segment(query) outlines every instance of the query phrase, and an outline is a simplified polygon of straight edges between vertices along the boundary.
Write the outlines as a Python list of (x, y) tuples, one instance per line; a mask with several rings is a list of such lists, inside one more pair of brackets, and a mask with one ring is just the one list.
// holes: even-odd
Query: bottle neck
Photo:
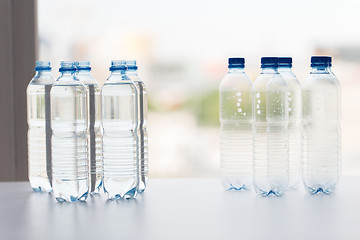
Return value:
[(244, 71), (244, 67), (233, 67), (229, 68), (229, 73), (236, 73), (234, 72), (243, 73)]
[(126, 75), (126, 70), (112, 70), (111, 72), (111, 76), (109, 77), (114, 76), (121, 77), (121, 80), (129, 80), (129, 79)]
[(86, 74), (86, 75), (90, 74), (90, 70), (78, 70), (78, 74)]
[(37, 76), (51, 74), (51, 70), (38, 70), (37, 72), (36, 70), (35, 76)]
[(61, 77), (66, 77), (70, 76), (71, 77), (75, 75), (75, 71), (62, 71), (61, 74), (60, 78)]
[(327, 66), (314, 66), (316, 67), (312, 67), (311, 73), (314, 74), (327, 74), (331, 72), (331, 67)]
[(292, 72), (292, 68), (290, 67), (283, 67), (279, 66), (278, 71), (281, 72)]
[(137, 70), (133, 69), (127, 69), (126, 72), (127, 73), (134, 75), (137, 74)]
[(278, 68), (268, 67), (264, 67), (266, 68), (262, 68), (261, 74), (275, 74), (279, 73)]

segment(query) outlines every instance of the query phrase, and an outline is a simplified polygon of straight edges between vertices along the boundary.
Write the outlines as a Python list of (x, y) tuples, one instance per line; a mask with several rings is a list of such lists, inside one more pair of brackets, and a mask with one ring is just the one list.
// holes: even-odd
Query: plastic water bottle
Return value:
[(288, 94), (289, 106), (289, 123), (288, 127), (289, 141), (289, 190), (296, 190), (301, 180), (301, 173), (302, 151), (302, 92), (300, 84), (298, 80), (292, 71), (292, 58), (288, 57), (280, 57), (279, 60), (279, 72), (286, 82), (289, 90)]
[(254, 83), (253, 89), (254, 135), (254, 140), (253, 175), (255, 191), (259, 194), (265, 196), (271, 196), (269, 195), (279, 196), (283, 195), (288, 188), (289, 178), (289, 156), (288, 147), (289, 143), (288, 134), (288, 121), (289, 117), (288, 108), (288, 87), (285, 81), (278, 72), (278, 58), (270, 57), (262, 57), (261, 64), (262, 69), (261, 73)]
[(86, 88), (87, 96), (88, 121), (89, 139), (88, 151), (89, 161), (89, 193), (99, 193), (102, 182), (102, 137), (101, 114), (101, 92), (98, 83), (95, 79), (90, 73), (91, 69), (89, 61), (80, 61), (76, 62), (77, 74), (77, 78), (83, 83)]
[(103, 135), (103, 178), (104, 190), (107, 194), (109, 199), (133, 198), (137, 195), (139, 184), (139, 171), (137, 137), (137, 93), (135, 84), (125, 75), (126, 67), (122, 61), (112, 61), (110, 69), (111, 74), (105, 83), (101, 91), (102, 97), (102, 111)]
[(89, 180), (87, 135), (88, 131), (87, 110), (86, 88), (75, 75), (76, 70), (74, 62), (62, 61), (59, 71), (61, 75), (54, 84), (51, 90), (51, 116), (52, 138), (52, 171), (53, 177), (52, 181), (53, 191), (56, 199), (61, 202), (64, 201), (74, 202), (78, 200), (85, 201), (88, 195)]
[(222, 184), (225, 190), (248, 190), (252, 188), (252, 153), (253, 149), (252, 142), (252, 82), (244, 71), (245, 63), (244, 58), (229, 58), (229, 71), (220, 84), (219, 90), (221, 134), (221, 168)]
[(36, 192), (42, 191), (49, 192), (52, 190), (51, 185), (52, 176), (51, 171), (51, 131), (50, 92), (55, 80), (51, 73), (50, 62), (38, 61), (37, 60), (35, 69), (36, 73), (32, 80), (30, 82), (27, 88), (27, 107), (28, 129), (28, 157), (29, 179), (32, 189)]
[(139, 156), (139, 188), (138, 192), (141, 193), (145, 191), (148, 179), (148, 141), (147, 124), (148, 120), (147, 115), (147, 91), (146, 87), (144, 83), (137, 73), (137, 68), (136, 61), (132, 61), (128, 60), (126, 63), (127, 69), (126, 74), (134, 83), (137, 89), (138, 97), (138, 144), (139, 150), (138, 148)]
[(304, 151), (303, 172), (303, 181), (306, 189), (309, 193), (314, 194), (320, 193), (329, 194), (334, 191), (339, 181), (341, 164), (340, 139), (340, 99), (341, 95), (340, 84), (337, 78), (331, 71), (331, 57), (319, 56), (315, 56), (311, 58), (311, 65), (312, 69), (303, 87), (303, 122), (304, 134), (303, 147)]

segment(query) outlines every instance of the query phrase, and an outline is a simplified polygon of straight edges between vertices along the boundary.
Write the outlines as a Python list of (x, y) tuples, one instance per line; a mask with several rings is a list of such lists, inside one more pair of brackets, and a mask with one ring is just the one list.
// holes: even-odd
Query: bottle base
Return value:
[(238, 191), (240, 192), (249, 191), (251, 190), (253, 185), (250, 177), (233, 177), (223, 176), (221, 179), (221, 183), (225, 191)]
[[(95, 190), (90, 190), (89, 194), (92, 195), (96, 195), (100, 194), (101, 189), (103, 189), (102, 186), (103, 182), (102, 184), (102, 180), (98, 185), (98, 186), (93, 189)], [(89, 189), (92, 189), (91, 185)]]
[(247, 185), (245, 184), (241, 185), (237, 185), (229, 184), (230, 185), (225, 185), (223, 186), (225, 191), (232, 191), (239, 192), (250, 191), (251, 188)]
[(107, 193), (109, 201), (110, 200), (117, 200), (128, 199), (132, 199), (136, 197), (138, 192), (138, 189), (134, 187), (134, 188), (131, 189), (124, 194), (116, 193), (117, 194), (112, 194), (106, 191), (106, 189), (103, 190)]
[(146, 187), (146, 183), (141, 183), (139, 184), (138, 193), (141, 194), (145, 191)]
[(284, 195), (285, 191), (273, 190), (264, 190), (256, 188), (256, 193), (264, 197), (280, 197)]
[(331, 187), (331, 188), (324, 186), (315, 186), (309, 187), (311, 186), (305, 186), (306, 191), (311, 194), (314, 195), (328, 195), (332, 194), (335, 190), (335, 187)]
[(38, 192), (51, 193), (52, 191), (52, 189), (48, 189), (43, 187), (37, 186), (39, 187), (32, 187), (32, 189), (34, 192)]
[(52, 192), (52, 186), (48, 178), (44, 177), (37, 177), (31, 176), (33, 177), (29, 177), (29, 181), (32, 189), (33, 189), (34, 192)]
[(79, 197), (77, 196), (72, 196), (72, 195), (68, 197), (66, 197), (62, 195), (58, 196), (60, 197), (55, 197), (55, 199), (59, 202), (75, 202), (79, 201), (82, 202), (86, 201), (86, 200), (88, 196), (88, 192), (85, 193)]
[(147, 186), (147, 179), (149, 178), (145, 177), (142, 177), (139, 182), (138, 193), (140, 193), (140, 194), (144, 192)]

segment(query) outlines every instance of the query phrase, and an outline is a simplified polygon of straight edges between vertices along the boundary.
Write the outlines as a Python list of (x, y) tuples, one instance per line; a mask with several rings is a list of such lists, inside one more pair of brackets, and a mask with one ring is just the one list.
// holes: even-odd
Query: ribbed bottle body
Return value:
[(55, 80), (51, 75), (47, 77), (47, 81), (43, 82), (39, 79), (35, 79), (27, 86), (27, 107), (28, 129), (27, 138), (28, 136), (28, 174), (30, 183), (33, 190), (37, 192), (40, 191), (50, 192), (52, 190), (51, 183), (52, 177), (51, 170), (52, 166), (51, 153), (51, 132), (50, 91)]
[(223, 122), (221, 126), (221, 138), (220, 142), (221, 162), (221, 169), (222, 185), (225, 190), (248, 190), (252, 189), (252, 141), (252, 121), (244, 121), (242, 122)]
[(52, 147), (52, 158), (53, 162), (52, 169), (53, 179), (52, 184), (55, 197), (58, 201), (64, 201), (73, 202), (78, 200), (83, 201), (87, 199), (89, 184), (88, 147), (88, 139), (87, 102), (85, 86), (79, 80), (74, 80), (72, 75), (68, 75), (56, 81), (51, 91), (51, 107)]
[(99, 193), (102, 183), (102, 136), (101, 113), (101, 91), (97, 83), (90, 83), (84, 82), (87, 94), (88, 118), (88, 137), (89, 145), (88, 143), (89, 169), (89, 193)]
[(139, 173), (137, 127), (137, 95), (136, 88), (133, 82), (129, 80), (112, 81), (109, 79), (104, 85), (102, 89), (102, 112), (103, 136), (103, 176), (104, 190), (110, 199), (130, 198), (134, 198), (138, 192), (139, 182)]

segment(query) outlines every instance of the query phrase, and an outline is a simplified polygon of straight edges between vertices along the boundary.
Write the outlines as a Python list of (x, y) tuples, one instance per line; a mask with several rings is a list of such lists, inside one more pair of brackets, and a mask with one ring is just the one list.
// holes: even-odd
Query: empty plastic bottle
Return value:
[(279, 72), (286, 82), (288, 86), (289, 114), (289, 123), (288, 127), (289, 141), (289, 190), (296, 190), (301, 180), (302, 145), (302, 92), (300, 84), (294, 73), (292, 71), (292, 58), (288, 57), (280, 57), (279, 60)]
[(104, 190), (107, 194), (109, 199), (133, 198), (137, 195), (139, 184), (139, 170), (137, 138), (137, 110), (137, 91), (134, 82), (125, 74), (126, 68), (125, 64), (121, 61), (112, 61), (110, 69), (111, 74), (105, 83), (101, 91), (102, 97), (102, 111), (103, 135), (103, 180)]
[(252, 82), (244, 71), (245, 63), (244, 58), (229, 58), (229, 71), (220, 84), (219, 90), (221, 134), (221, 168), (222, 184), (225, 190), (248, 190), (252, 188), (252, 154), (253, 150), (252, 141)]
[(37, 61), (35, 69), (36, 73), (32, 80), (30, 82), (27, 88), (27, 107), (28, 129), (28, 157), (29, 179), (32, 189), (36, 192), (42, 191), (49, 192), (52, 190), (51, 185), (52, 176), (51, 171), (51, 131), (50, 92), (55, 80), (51, 73), (50, 62), (42, 61)]
[(331, 71), (331, 57), (321, 56), (313, 56), (311, 59), (311, 65), (312, 69), (305, 82), (303, 88), (303, 126), (304, 130), (303, 151), (304, 158), (303, 163), (303, 180), (305, 188), (309, 193), (314, 194), (320, 193), (329, 194), (334, 191), (339, 181), (341, 164), (340, 139), (340, 101), (341, 93), (340, 84), (337, 78)]
[(102, 137), (101, 114), (101, 91), (97, 82), (90, 72), (91, 71), (90, 62), (88, 61), (80, 61), (76, 62), (77, 74), (77, 78), (83, 83), (86, 88), (87, 96), (88, 119), (89, 141), (88, 149), (89, 163), (89, 193), (99, 193), (102, 182)]
[(140, 173), (139, 178), (140, 176), (139, 183), (139, 188), (138, 192), (141, 193), (145, 191), (148, 179), (148, 141), (147, 124), (148, 120), (147, 115), (147, 91), (146, 87), (144, 83), (137, 73), (137, 68), (136, 61), (132, 60), (127, 60), (125, 63), (127, 67), (126, 74), (134, 83), (137, 89), (138, 97), (138, 101), (137, 99), (138, 105), (138, 135), (139, 169)]
[(288, 87), (285, 81), (278, 72), (278, 58), (270, 57), (262, 57), (261, 64), (262, 69), (261, 73), (254, 83), (253, 89), (254, 135), (253, 177), (255, 190), (259, 195), (268, 196), (272, 195), (279, 196), (283, 195), (288, 188), (289, 178), (288, 127), (288, 120), (289, 116), (288, 109)]
[(76, 70), (74, 62), (62, 61), (59, 71), (61, 75), (54, 84), (51, 90), (51, 116), (52, 138), (52, 172), (53, 176), (52, 183), (54, 195), (59, 202), (65, 201), (74, 202), (78, 200), (85, 201), (88, 195), (89, 181), (88, 155), (87, 136), (88, 131), (87, 110), (86, 88), (75, 75)]

